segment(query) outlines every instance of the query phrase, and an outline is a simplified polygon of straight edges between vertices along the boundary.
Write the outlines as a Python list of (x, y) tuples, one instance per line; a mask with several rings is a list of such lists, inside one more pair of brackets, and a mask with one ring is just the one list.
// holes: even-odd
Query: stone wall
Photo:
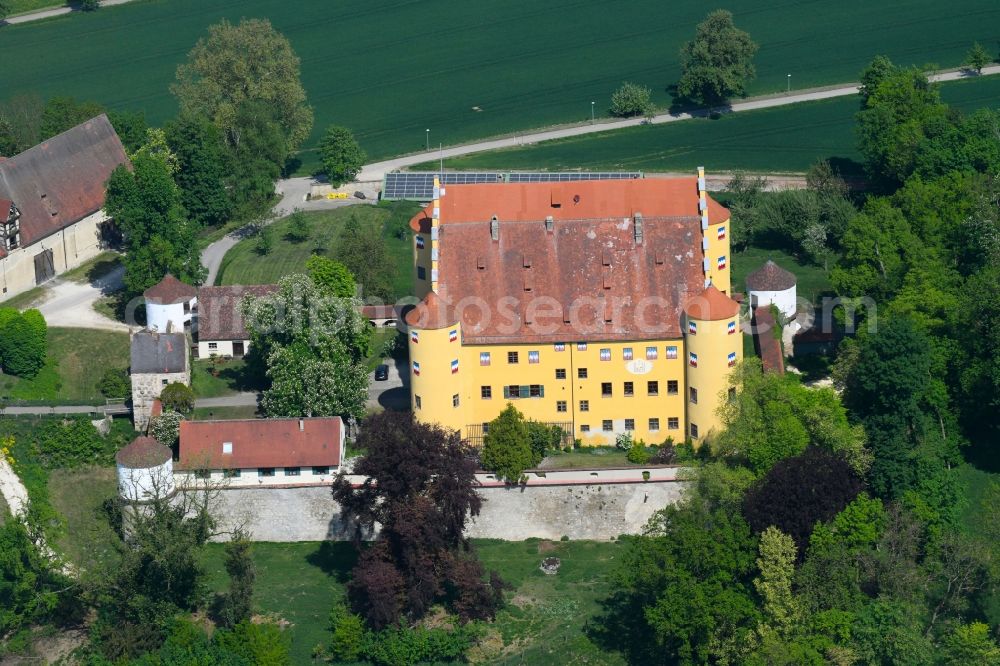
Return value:
[[(469, 537), (520, 540), (534, 537), (607, 540), (624, 533), (639, 533), (653, 512), (679, 499), (684, 483), (676, 481), (653, 481), (644, 483), (619, 483), (483, 488), (479, 491), (485, 501), (480, 515), (469, 523), (466, 533)], [(219, 492), (216, 515), (222, 529), (228, 530), (239, 525), (248, 528), (256, 541), (294, 541), (343, 540), (351, 537), (339, 519), (339, 505), (332, 500), (330, 486), (290, 488), (229, 488)]]
[(180, 373), (140, 373), (131, 375), (133, 408), (133, 417), (136, 430), (144, 432), (150, 420), (153, 401), (158, 398), (166, 385), (177, 382), (190, 386), (190, 370)]

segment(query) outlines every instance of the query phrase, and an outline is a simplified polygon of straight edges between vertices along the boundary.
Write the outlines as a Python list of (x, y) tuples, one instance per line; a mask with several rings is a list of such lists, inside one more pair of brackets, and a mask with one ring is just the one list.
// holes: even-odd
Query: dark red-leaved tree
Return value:
[[(416, 422), (411, 414), (387, 411), (367, 417), (361, 425), (357, 443), (367, 451), (354, 467), (354, 473), (368, 477), (362, 486), (354, 489), (342, 474), (334, 483), (333, 494), (342, 507), (342, 519), (357, 526), (356, 536), (361, 555), (348, 587), (352, 608), (364, 617), (371, 628), (379, 629), (404, 619), (412, 621), (421, 618), (434, 603), (443, 603), (465, 620), (493, 618), (502, 601), (503, 583), (494, 571), (488, 578), (469, 541), (462, 536), (467, 518), (478, 515), (482, 501), (476, 492), (475, 460), (458, 436), (443, 429)], [(368, 547), (360, 541), (361, 535), (377, 526), (382, 526), (376, 542)]]
[(848, 463), (841, 458), (823, 449), (810, 447), (801, 454), (779, 461), (748, 492), (744, 499), (743, 510), (744, 516), (753, 530), (758, 533), (773, 525), (792, 537), (798, 547), (799, 557), (803, 556), (812, 531), (817, 522), (830, 520), (858, 495), (863, 485)]

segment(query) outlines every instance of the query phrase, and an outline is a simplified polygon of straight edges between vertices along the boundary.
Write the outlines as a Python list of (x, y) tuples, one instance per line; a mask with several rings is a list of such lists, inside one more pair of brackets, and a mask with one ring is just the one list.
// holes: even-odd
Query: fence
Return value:
[[(466, 435), (465, 440), (472, 446), (477, 449), (482, 448), (485, 434), (488, 432), (489, 423), (479, 423), (466, 425)], [(571, 446), (573, 442), (574, 425), (573, 422), (544, 422), (543, 425), (552, 428), (559, 428), (561, 431), (561, 447)]]

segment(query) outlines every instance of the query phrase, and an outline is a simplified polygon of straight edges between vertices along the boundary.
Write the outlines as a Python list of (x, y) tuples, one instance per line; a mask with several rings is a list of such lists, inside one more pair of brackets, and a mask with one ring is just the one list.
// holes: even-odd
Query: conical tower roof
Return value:
[(713, 285), (709, 285), (701, 293), (687, 301), (683, 309), (690, 319), (706, 321), (715, 321), (729, 319), (737, 315), (740, 308), (738, 303), (724, 294)]
[(796, 286), (796, 275), (782, 268), (769, 259), (761, 268), (749, 274), (746, 279), (747, 289), (753, 291), (782, 291)]

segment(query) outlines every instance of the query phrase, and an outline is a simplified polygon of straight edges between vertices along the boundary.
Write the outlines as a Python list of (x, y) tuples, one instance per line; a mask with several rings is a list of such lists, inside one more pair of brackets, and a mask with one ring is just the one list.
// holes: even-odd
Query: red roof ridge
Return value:
[(187, 284), (174, 277), (171, 273), (167, 273), (161, 281), (143, 292), (145, 299), (155, 304), (164, 305), (176, 304), (192, 300), (197, 296), (197, 289), (193, 286)]
[(687, 301), (684, 307), (684, 311), (690, 318), (705, 321), (717, 321), (732, 318), (738, 314), (740, 307), (738, 303), (728, 296), (724, 294), (711, 284), (698, 295)]

